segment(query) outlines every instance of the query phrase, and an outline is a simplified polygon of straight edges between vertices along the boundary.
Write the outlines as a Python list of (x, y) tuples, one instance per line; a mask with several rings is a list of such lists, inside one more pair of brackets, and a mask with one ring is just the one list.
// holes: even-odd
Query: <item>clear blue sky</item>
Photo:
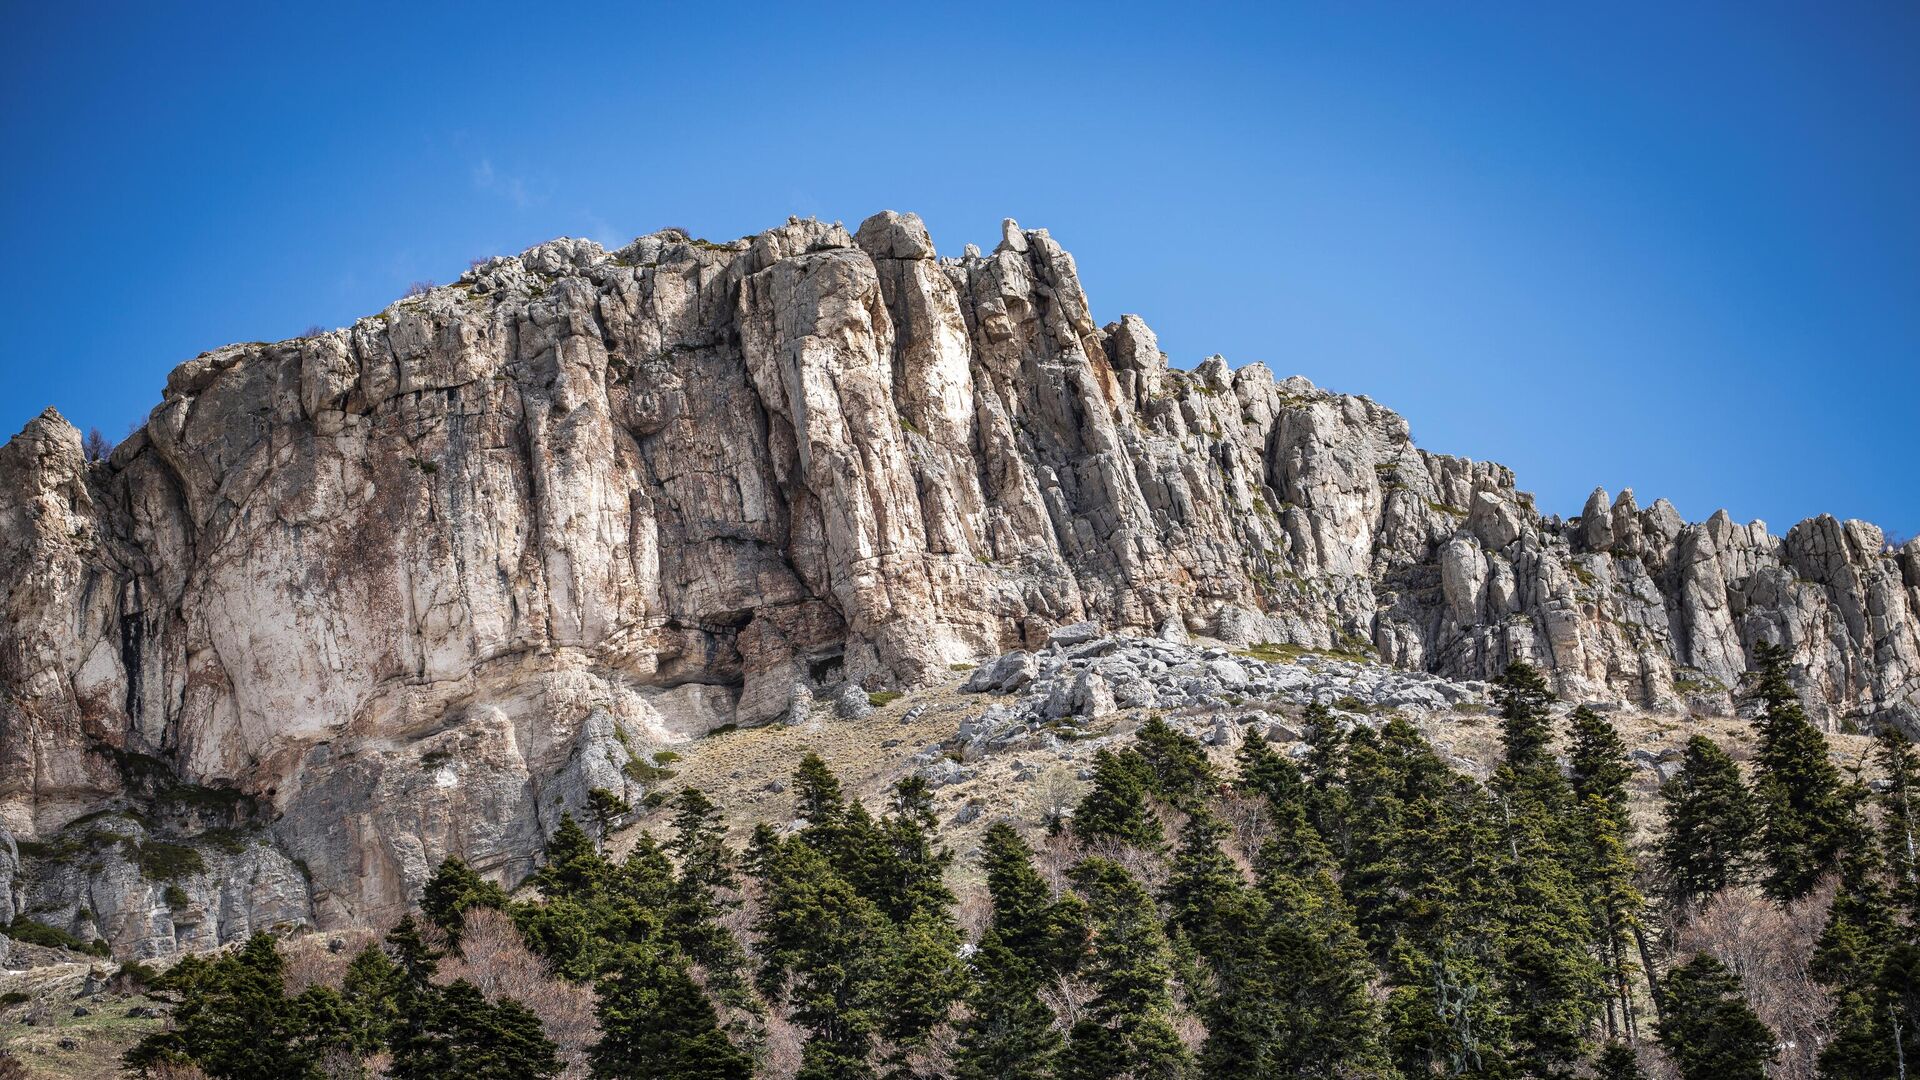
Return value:
[(514, 251), (559, 234), (618, 241), (670, 224), (726, 239), (807, 214), (854, 223), (882, 207), (920, 212), (944, 253), (995, 241), (1002, 216), (1049, 228), (1079, 259), (1098, 319), (1141, 312), (1182, 367), (1215, 352), (1380, 400), (1407, 414), (1423, 447), (1509, 463), (1548, 509), (1572, 515), (1595, 484), (1669, 498), (1692, 520), (1723, 507), (1776, 528), (1822, 510), (1920, 532), (1920, 10), (1911, 3), (1560, 5), (1174, 5), (1170, 14), (1119, 6), (823, 5), (754, 14), (742, 5), (487, 5), (242, 5), (227, 11), (5, 2), (1, 55), (0, 424), (9, 434), (47, 404), (116, 436), (152, 408), (172, 365), (226, 341), (281, 338), (378, 310), (416, 279), (452, 280), (473, 257)]

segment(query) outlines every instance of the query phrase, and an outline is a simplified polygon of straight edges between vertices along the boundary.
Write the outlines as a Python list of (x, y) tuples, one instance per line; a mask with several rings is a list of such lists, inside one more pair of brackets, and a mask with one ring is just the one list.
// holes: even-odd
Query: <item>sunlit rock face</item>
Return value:
[[(724, 725), (774, 722), (848, 689), (921, 685), (954, 665), (1040, 644), (1062, 624), (1336, 649), (1462, 679), (1487, 679), (1515, 658), (1548, 668), (1563, 695), (1652, 706), (1721, 707), (1759, 641), (1789, 644), (1807, 705), (1825, 721), (1920, 723), (1920, 542), (1890, 551), (1875, 527), (1819, 517), (1778, 536), (1720, 515), (1688, 525), (1666, 504), (1598, 492), (1575, 521), (1542, 517), (1505, 467), (1416, 450), (1402, 418), (1376, 403), (1212, 358), (1191, 372), (1170, 369), (1144, 321), (1095, 322), (1071, 257), (1045, 233), (1008, 223), (994, 252), (940, 260), (919, 218), (885, 212), (857, 230), (804, 220), (722, 246), (661, 232), (616, 251), (563, 239), (488, 264), (346, 328), (282, 343), (226, 346), (178, 367), (146, 425), (101, 462), (86, 462), (78, 432), (49, 410), (0, 449), (0, 822), (18, 838), (46, 842), (77, 817), (154, 795), (127, 764), (164, 769), (179, 790), (239, 789), (278, 855), (218, 859), (230, 881), (188, 880), (196, 908), (232, 906), (266, 874), (273, 898), (232, 923), (389, 921), (447, 854), (517, 881), (563, 812), (586, 815), (594, 788), (634, 800), (645, 794), (648, 753)], [(166, 932), (145, 916), (105, 935), (164, 952)], [(306, 897), (286, 899), (289, 864), (306, 876)]]

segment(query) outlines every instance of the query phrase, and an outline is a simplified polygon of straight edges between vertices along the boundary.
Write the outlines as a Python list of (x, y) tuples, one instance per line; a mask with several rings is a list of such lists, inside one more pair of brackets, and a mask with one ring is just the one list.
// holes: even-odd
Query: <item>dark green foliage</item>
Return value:
[(1594, 796), (1602, 798), (1615, 821), (1626, 822), (1628, 794), (1627, 787), (1633, 773), (1623, 740), (1609, 720), (1583, 704), (1574, 709), (1569, 718), (1570, 730), (1569, 750), (1571, 782), (1575, 799), (1581, 803)]
[(64, 930), (21, 916), (5, 927), (6, 936), (21, 942), (51, 948), (60, 948), (102, 956), (109, 956), (109, 948), (105, 940), (83, 941)]
[(1063, 1080), (1100, 1080), (1117, 1077), (1185, 1077), (1191, 1068), (1190, 1056), (1178, 1039), (1172, 1024), (1172, 955), (1150, 894), (1118, 864), (1103, 858), (1088, 858), (1076, 866), (1071, 875), (1077, 891), (1087, 905), (1093, 951), (1084, 970), (1097, 993), (1071, 1031), (1060, 1071)]
[(1185, 810), (1198, 806), (1214, 793), (1219, 781), (1217, 772), (1208, 760), (1203, 745), (1191, 736), (1176, 730), (1155, 715), (1137, 731), (1133, 749), (1145, 767), (1144, 780), (1149, 791), (1170, 805)]
[(1920, 756), (1911, 742), (1897, 730), (1888, 727), (1876, 739), (1876, 758), (1886, 777), (1886, 788), (1879, 798), (1882, 845), (1894, 900), (1911, 924), (1920, 925)]
[(624, 798), (605, 788), (596, 787), (589, 790), (589, 803), (595, 819), (604, 834), (617, 819), (631, 812), (631, 806)]
[(1645, 1074), (1639, 1069), (1637, 1055), (1632, 1046), (1619, 1042), (1608, 1042), (1593, 1062), (1593, 1080), (1643, 1080)]
[(1763, 1080), (1767, 1064), (1777, 1057), (1774, 1034), (1758, 1019), (1744, 997), (1740, 980), (1715, 959), (1702, 953), (1668, 973), (1663, 986), (1666, 999), (1657, 1039), (1685, 1080)]
[(970, 1017), (961, 1028), (954, 1072), (957, 1080), (1045, 1080), (1051, 1075), (1063, 1041), (1053, 1026), (1054, 1012), (1035, 994), (1035, 964), (1008, 947), (997, 930), (989, 930), (972, 959), (972, 991), (969, 997)]
[(622, 949), (597, 984), (597, 1014), (603, 1036), (591, 1051), (592, 1075), (615, 1080), (742, 1080), (752, 1075), (751, 1057), (734, 1047), (720, 1027), (716, 1011), (678, 958), (647, 946)]
[(1758, 667), (1754, 673), (1754, 693), (1764, 708), (1755, 722), (1759, 737), (1755, 761), (1754, 790), (1760, 825), (1760, 849), (1766, 864), (1762, 885), (1768, 895), (1783, 902), (1808, 896), (1822, 875), (1836, 868), (1846, 846), (1857, 837), (1860, 827), (1852, 802), (1829, 755), (1827, 741), (1806, 718), (1788, 674), (1789, 654), (1782, 648), (1763, 643), (1755, 648)]
[(1757, 825), (1756, 810), (1736, 764), (1715, 742), (1699, 734), (1688, 739), (1678, 773), (1661, 789), (1665, 822), (1656, 864), (1670, 902), (1683, 911), (1746, 877), (1752, 865), (1752, 838)]
[(556, 1075), (561, 1069), (554, 1044), (544, 1035), (539, 1019), (519, 1003), (507, 998), (490, 1004), (472, 984), (460, 979), (445, 987), (422, 988), (408, 1005), (411, 1022), (396, 1038), (388, 1076), (396, 1080), (442, 1080), (449, 1077), (479, 1080), (529, 1080)]
[(218, 1080), (273, 1080), (321, 1077), (320, 1066), (330, 1049), (348, 1047), (354, 1042), (350, 1013), (338, 992), (316, 986), (291, 999), (284, 994), (284, 962), (272, 938), (256, 934), (242, 949), (212, 957), (189, 956), (156, 980), (154, 993), (178, 997), (168, 1030), (149, 1035), (127, 1052), (122, 1061), (132, 1074), (145, 1077), (163, 1065), (193, 1063)]
[(888, 923), (883, 913), (836, 872), (831, 862), (804, 836), (777, 843), (761, 860), (760, 874), (766, 902), (755, 927), (760, 939), (761, 964), (755, 980), (768, 1000), (787, 1003), (793, 1022), (809, 1032), (802, 1075), (848, 1078), (870, 1075), (867, 1058), (882, 1023), (883, 997), (888, 988)]
[(508, 902), (507, 894), (499, 886), (482, 878), (458, 858), (444, 859), (424, 887), (421, 904), (423, 914), (432, 923), (445, 932), (450, 943), (458, 943), (465, 912), (477, 908), (505, 909)]
[(1498, 681), (1495, 695), (1499, 705), (1506, 764), (1516, 770), (1553, 766), (1550, 748), (1551, 734), (1548, 709), (1554, 697), (1543, 676), (1532, 666), (1517, 660), (1512, 662)]
[(1055, 900), (1033, 865), (1033, 852), (1012, 826), (1002, 822), (989, 826), (984, 836), (982, 860), (994, 912), (989, 930), (1008, 951), (1012, 960), (1024, 967), (1024, 982), (1030, 990), (1049, 978), (1070, 973), (1076, 968), (1085, 944), (1084, 904), (1070, 894)]
[(199, 852), (190, 846), (160, 841), (150, 840), (136, 845), (128, 842), (143, 877), (156, 881), (170, 881), (206, 872), (205, 862)]
[(1160, 821), (1147, 802), (1149, 770), (1144, 759), (1131, 751), (1117, 753), (1103, 749), (1095, 753), (1092, 786), (1073, 813), (1072, 826), (1075, 837), (1083, 842), (1108, 839), (1143, 848), (1158, 849), (1165, 844), (1165, 836)]

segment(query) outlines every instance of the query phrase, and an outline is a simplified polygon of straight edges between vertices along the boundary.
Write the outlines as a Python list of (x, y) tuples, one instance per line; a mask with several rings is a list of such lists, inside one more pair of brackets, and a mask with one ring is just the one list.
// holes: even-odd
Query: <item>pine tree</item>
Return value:
[(1351, 797), (1346, 782), (1348, 735), (1326, 705), (1317, 702), (1308, 706), (1302, 716), (1307, 753), (1304, 762), (1304, 771), (1309, 787), (1306, 810), (1311, 823), (1338, 859), (1345, 860), (1349, 854), (1351, 837), (1348, 819), (1351, 809)]
[(596, 1011), (602, 1035), (591, 1051), (592, 1075), (610, 1080), (747, 1080), (752, 1074), (752, 1058), (729, 1043), (712, 1005), (689, 976), (683, 959), (651, 947), (623, 947), (597, 986)]
[(1155, 851), (1165, 845), (1165, 835), (1159, 820), (1147, 802), (1146, 765), (1132, 750), (1117, 754), (1102, 748), (1094, 757), (1092, 785), (1074, 812), (1072, 823), (1074, 835), (1083, 843), (1105, 838)]
[(1757, 811), (1735, 763), (1712, 739), (1696, 734), (1686, 744), (1678, 773), (1661, 789), (1665, 821), (1657, 862), (1671, 904), (1685, 911), (1724, 888), (1745, 879), (1752, 865), (1752, 837), (1757, 825)]
[(1188, 1074), (1191, 1062), (1172, 1025), (1172, 955), (1150, 894), (1117, 863), (1098, 857), (1082, 860), (1070, 874), (1087, 906), (1093, 949), (1087, 973), (1097, 993), (1071, 1031), (1060, 1073), (1063, 1080), (1107, 1080), (1122, 1077), (1180, 1079)]
[(830, 828), (837, 823), (845, 809), (845, 799), (838, 779), (815, 752), (808, 751), (796, 766), (794, 781), (797, 814), (813, 829)]
[(1844, 848), (1858, 830), (1853, 807), (1830, 755), (1826, 740), (1806, 718), (1788, 674), (1789, 653), (1783, 648), (1764, 643), (1756, 647), (1755, 693), (1764, 707), (1756, 722), (1759, 737), (1755, 760), (1755, 797), (1760, 825), (1760, 849), (1767, 865), (1762, 884), (1767, 895), (1782, 902), (1801, 899), (1811, 892), (1821, 876), (1837, 867)]
[(998, 930), (988, 930), (972, 958), (973, 984), (968, 997), (970, 1016), (960, 1027), (959, 1046), (953, 1067), (956, 1080), (1049, 1080), (1062, 1044), (1052, 1012), (1034, 993), (1033, 963), (1016, 955), (1002, 940)]
[(466, 911), (477, 908), (506, 909), (509, 899), (501, 887), (480, 877), (460, 859), (449, 857), (442, 862), (424, 887), (421, 903), (423, 915), (446, 934), (449, 942), (457, 947)]
[(1713, 957), (1701, 953), (1668, 973), (1662, 987), (1667, 1000), (1658, 1029), (1658, 1040), (1685, 1080), (1764, 1080), (1767, 1065), (1777, 1059), (1776, 1038), (1755, 1014), (1745, 999), (1739, 978)]

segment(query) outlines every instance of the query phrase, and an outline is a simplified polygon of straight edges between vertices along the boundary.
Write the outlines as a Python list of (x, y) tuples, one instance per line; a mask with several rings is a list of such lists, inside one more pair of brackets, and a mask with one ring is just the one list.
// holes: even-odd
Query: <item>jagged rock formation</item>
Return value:
[[(498, 260), (339, 331), (215, 350), (177, 368), (149, 422), (101, 463), (86, 462), (78, 433), (50, 410), (0, 449), (0, 824), (41, 844), (82, 814), (134, 805), (126, 762), (159, 761), (170, 791), (236, 789), (260, 803), (274, 850), (310, 876), (305, 916), (321, 924), (392, 919), (437, 859), (455, 853), (505, 879), (525, 874), (562, 809), (582, 813), (594, 787), (634, 800), (646, 790), (646, 751), (723, 725), (771, 722), (823, 694), (923, 682), (953, 665), (1040, 643), (1063, 623), (1339, 650), (1463, 679), (1487, 678), (1515, 657), (1546, 666), (1565, 695), (1657, 705), (1719, 706), (1759, 640), (1791, 645), (1808, 702), (1822, 718), (1920, 724), (1920, 542), (1892, 552), (1872, 525), (1816, 518), (1778, 538), (1720, 515), (1689, 526), (1666, 504), (1596, 496), (1574, 522), (1541, 516), (1505, 467), (1416, 450), (1403, 419), (1376, 403), (1212, 358), (1190, 373), (1170, 368), (1141, 319), (1095, 324), (1071, 259), (1046, 233), (1008, 225), (995, 252), (942, 261), (917, 218), (882, 213), (857, 231), (805, 220), (726, 245), (657, 233), (616, 252), (566, 239)], [(270, 869), (188, 883), (192, 908), (286, 914), (285, 903), (241, 900)], [(164, 938), (149, 919), (117, 943)], [(16, 877), (8, 904), (32, 906)]]

